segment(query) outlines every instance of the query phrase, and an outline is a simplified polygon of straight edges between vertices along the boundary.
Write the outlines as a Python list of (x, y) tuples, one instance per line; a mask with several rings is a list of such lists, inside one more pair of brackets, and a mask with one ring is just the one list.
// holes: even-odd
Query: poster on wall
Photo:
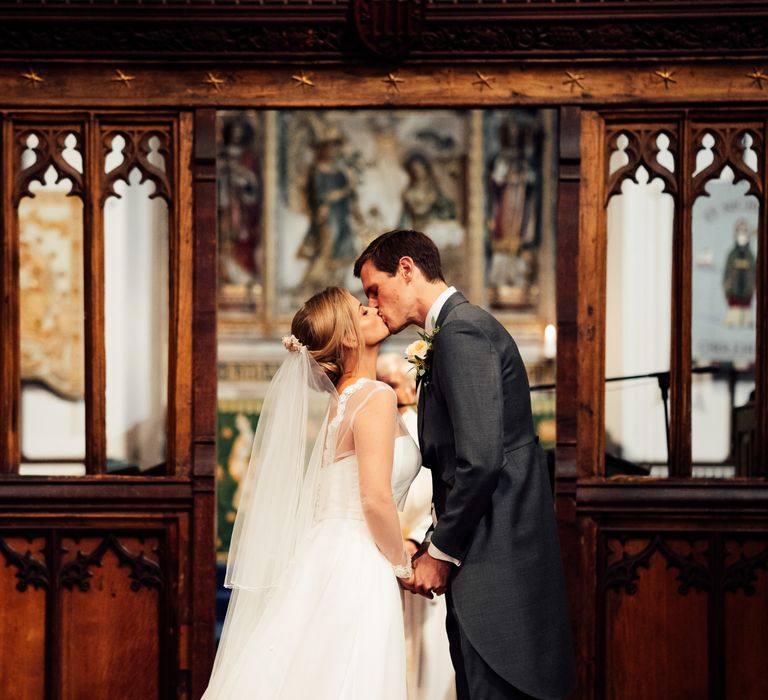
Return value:
[(748, 367), (754, 363), (756, 344), (755, 324), (756, 312), (756, 264), (759, 203), (756, 197), (746, 194), (749, 184), (745, 181), (734, 183), (721, 180), (707, 183), (708, 197), (699, 197), (693, 206), (692, 277), (692, 355), (695, 363), (704, 365), (715, 362), (732, 363), (737, 366)]

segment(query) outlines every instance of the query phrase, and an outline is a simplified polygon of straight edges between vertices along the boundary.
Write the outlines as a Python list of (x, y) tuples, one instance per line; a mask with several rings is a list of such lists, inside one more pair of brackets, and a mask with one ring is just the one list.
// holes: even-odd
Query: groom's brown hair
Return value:
[(405, 256), (410, 257), (421, 271), (429, 282), (434, 282), (438, 280), (445, 281), (442, 271), (439, 250), (433, 241), (426, 234), (413, 230), (398, 229), (382, 234), (372, 241), (355, 262), (354, 269), (354, 275), (359, 278), (364, 264), (370, 260), (377, 269), (390, 275), (394, 275), (398, 267), (400, 259)]

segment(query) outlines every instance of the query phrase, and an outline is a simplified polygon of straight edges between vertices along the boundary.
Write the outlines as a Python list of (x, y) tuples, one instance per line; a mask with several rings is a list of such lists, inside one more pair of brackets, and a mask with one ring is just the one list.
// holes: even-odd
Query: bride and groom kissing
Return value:
[[(405, 647), (399, 587), (421, 596), (446, 595), (447, 629), (459, 700), (493, 700), (505, 698), (564, 698), (573, 688), (575, 673), (563, 574), (546, 459), (533, 432), (528, 380), (517, 346), (503, 325), (444, 281), (437, 247), (424, 233), (397, 229), (372, 241), (354, 265), (369, 305), (364, 307), (346, 289), (330, 288), (308, 300), (293, 319), (291, 336), (283, 340), (289, 352), (265, 395), (230, 550), (226, 583), (233, 591), (206, 698), (258, 698), (266, 700), (406, 700)], [(419, 451), (401, 420), (392, 388), (376, 380), (376, 360), (381, 342), (410, 325), (423, 328), (422, 340), (410, 353), (419, 381), (418, 420)], [(397, 515), (422, 464), (432, 472), (434, 525), (413, 560), (407, 555)]]

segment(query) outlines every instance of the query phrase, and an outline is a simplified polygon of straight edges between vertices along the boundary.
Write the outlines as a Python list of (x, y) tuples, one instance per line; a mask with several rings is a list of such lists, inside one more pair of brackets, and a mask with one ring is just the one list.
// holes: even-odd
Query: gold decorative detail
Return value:
[(677, 83), (677, 81), (674, 77), (674, 72), (666, 68), (662, 68), (662, 69), (654, 71), (654, 74), (660, 78), (664, 82), (665, 90), (669, 88), (670, 83)]
[(211, 72), (207, 72), (207, 78), (203, 82), (212, 86), (217, 91), (221, 90), (220, 86), (226, 82), (225, 80), (215, 75)]
[(29, 69), (26, 73), (22, 73), (21, 76), (29, 81), (33, 84), (37, 85), (36, 84), (44, 82), (44, 80), (34, 69)]
[(315, 87), (315, 83), (311, 79), (311, 73), (309, 76), (302, 71), (299, 75), (292, 75), (292, 79), (296, 82), (296, 86), (301, 88), (310, 87)]
[(395, 89), (395, 91), (399, 91), (399, 83), (403, 83), (406, 81), (396, 76), (391, 72), (387, 74), (387, 78), (381, 81), (388, 84), (388, 86)]
[(762, 82), (764, 81), (768, 81), (768, 75), (761, 69), (755, 68), (750, 74), (745, 75), (752, 80), (753, 87), (755, 84), (761, 91), (763, 87)]
[(565, 71), (566, 80), (562, 81), (562, 85), (569, 85), (572, 93), (574, 88), (578, 86), (582, 90), (586, 88), (582, 82), (586, 76), (570, 71)]
[(125, 74), (120, 68), (115, 70), (116, 77), (112, 78), (112, 82), (122, 82), (125, 86), (130, 87), (130, 82), (135, 80), (135, 76)]
[(485, 87), (493, 89), (492, 82), (496, 79), (493, 77), (486, 76), (479, 71), (474, 71), (478, 79), (471, 84), (477, 85), (481, 93)]

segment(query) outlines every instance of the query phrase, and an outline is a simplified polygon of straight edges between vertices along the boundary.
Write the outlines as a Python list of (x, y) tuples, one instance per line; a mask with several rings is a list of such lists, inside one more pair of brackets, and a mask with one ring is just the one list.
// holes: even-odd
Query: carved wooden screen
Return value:
[[(655, 277), (669, 276), (653, 311), (663, 319), (655, 328), (668, 334), (668, 366), (653, 367), (650, 380), (658, 380), (659, 412), (667, 396), (668, 418), (660, 413), (654, 427), (667, 426), (668, 476), (690, 477), (703, 428), (696, 412), (701, 375), (740, 377), (751, 391), (746, 429), (738, 424), (738, 406), (733, 413), (733, 437), (728, 456), (736, 461), (735, 474), (756, 477), (765, 474), (768, 421), (766, 357), (768, 342), (767, 262), (764, 194), (766, 190), (765, 148), (767, 123), (764, 117), (746, 112), (728, 114), (691, 111), (647, 113), (585, 114), (585, 145), (602, 165), (600, 176), (584, 178), (584, 194), (598, 198), (585, 218), (583, 266), (589, 268), (580, 311), (595, 364), (585, 370), (581, 404), (597, 411), (581, 422), (581, 474), (605, 473), (606, 434), (598, 428), (609, 414), (602, 383), (618, 379), (606, 364), (606, 315), (610, 316), (611, 290), (606, 291), (606, 279), (611, 276), (610, 247), (610, 207), (631, 185), (655, 184), (659, 196), (670, 199), (666, 221), (656, 220), (648, 209), (635, 214), (639, 231), (646, 239), (641, 245), (668, 247), (669, 272), (648, 269), (639, 281), (643, 294), (652, 295)], [(744, 342), (733, 346), (700, 329), (702, 315), (754, 339), (745, 355)], [(740, 229), (742, 236), (724, 227), (717, 245), (732, 247), (720, 255), (707, 246), (708, 222)], [(639, 355), (653, 340), (651, 333), (636, 337), (632, 350)], [(710, 288), (702, 289), (700, 270), (708, 271)], [(624, 274), (631, 265), (642, 268), (642, 260), (625, 260)], [(667, 224), (669, 229), (666, 240), (653, 242)], [(621, 320), (626, 325), (641, 322), (627, 313)], [(702, 307), (711, 299), (724, 310)], [(594, 299), (601, 299), (602, 308), (594, 307)], [(741, 401), (747, 404), (747, 393), (743, 391)]]
[[(179, 165), (191, 133), (190, 120), (170, 115), (78, 114), (8, 114), (3, 122), (4, 169), (7, 174), (3, 195), (4, 227), (3, 304), (0, 313), (4, 341), (0, 415), (9, 429), (0, 436), (2, 459), (0, 471), (18, 474), (20, 463), (83, 464), (86, 474), (140, 470), (149, 474), (184, 474), (190, 468), (189, 439), (191, 428), (191, 212), (183, 210), (182, 191), (190, 188)], [(64, 457), (32, 458), (23, 447), (22, 420), (25, 385), (40, 386), (68, 402), (82, 402), (84, 417), (77, 416), (84, 448)], [(108, 455), (108, 413), (135, 398), (108, 383), (107, 366), (111, 361), (117, 365), (110, 378), (116, 386), (133, 369), (138, 381), (150, 380), (150, 371), (130, 367), (144, 351), (164, 370), (154, 373), (156, 383), (145, 415), (123, 417), (123, 425), (111, 431), (144, 432), (144, 442), (154, 440), (153, 455), (136, 464), (135, 445)], [(147, 223), (140, 209), (152, 210), (153, 202), (163, 201), (160, 231), (142, 232)], [(165, 239), (156, 254), (132, 260), (130, 246), (155, 245), (159, 236)], [(110, 304), (109, 293), (115, 285), (104, 271), (110, 265), (124, 282), (115, 292), (121, 300)], [(118, 227), (111, 226), (113, 205), (129, 201)], [(146, 291), (144, 263), (154, 266), (156, 281)], [(145, 347), (137, 347), (131, 329), (144, 334)], [(158, 318), (138, 318), (159, 307), (164, 307)], [(57, 208), (74, 212), (74, 216), (63, 212), (58, 220), (51, 212)], [(109, 348), (110, 336), (121, 335), (117, 346)], [(36, 415), (31, 410), (27, 419), (27, 435)], [(55, 187), (69, 182), (68, 192)], [(39, 424), (33, 430), (43, 432), (47, 426)], [(128, 191), (131, 187), (142, 191), (139, 196)]]
[[(768, 326), (765, 192), (768, 119), (748, 110), (659, 109), (581, 114), (581, 165), (578, 270), (578, 334), (577, 477), (575, 487), (575, 520), (579, 538), (563, 536), (574, 600), (581, 679), (579, 696), (615, 699), (672, 697), (763, 698), (768, 690), (759, 662), (768, 652), (768, 644), (762, 627), (768, 599), (768, 524), (765, 489)], [(665, 419), (657, 378), (668, 381), (669, 456), (660, 473), (640, 474), (632, 460), (609, 463), (616, 409), (609, 394), (615, 369), (610, 362), (619, 335), (633, 358), (642, 357), (652, 345), (658, 351), (648, 363), (658, 376), (644, 378), (658, 410), (648, 424), (666, 452)], [(690, 478), (708, 474), (700, 456), (702, 406), (710, 400), (699, 377), (713, 375), (724, 386), (739, 372), (752, 390), (748, 431), (734, 421), (734, 434), (749, 434), (741, 457), (737, 457), (735, 439), (727, 460), (735, 460), (734, 478)], [(747, 351), (700, 324), (712, 317), (726, 330), (753, 340)], [(635, 410), (629, 432), (643, 444), (651, 439), (641, 410)], [(637, 302), (630, 314), (611, 297), (633, 285)], [(617, 220), (629, 231), (616, 255)], [(709, 429), (728, 434), (728, 415)], [(631, 192), (641, 204), (633, 209), (627, 202)], [(745, 287), (744, 302), (734, 290), (734, 284)], [(621, 334), (608, 327), (619, 318)], [(624, 331), (645, 324), (642, 334)]]
[[(0, 599), (12, 613), (0, 620), (0, 696), (20, 699), (110, 697), (187, 698), (201, 694), (212, 661), (214, 572), (215, 292), (215, 111), (190, 112), (80, 111), (0, 112), (3, 176), (0, 202), (3, 225), (0, 320), (0, 421)], [(56, 416), (77, 436), (69, 454), (44, 453), (47, 439), (62, 434)], [(198, 214), (193, 243), (193, 200)], [(40, 410), (43, 392), (49, 407)]]

